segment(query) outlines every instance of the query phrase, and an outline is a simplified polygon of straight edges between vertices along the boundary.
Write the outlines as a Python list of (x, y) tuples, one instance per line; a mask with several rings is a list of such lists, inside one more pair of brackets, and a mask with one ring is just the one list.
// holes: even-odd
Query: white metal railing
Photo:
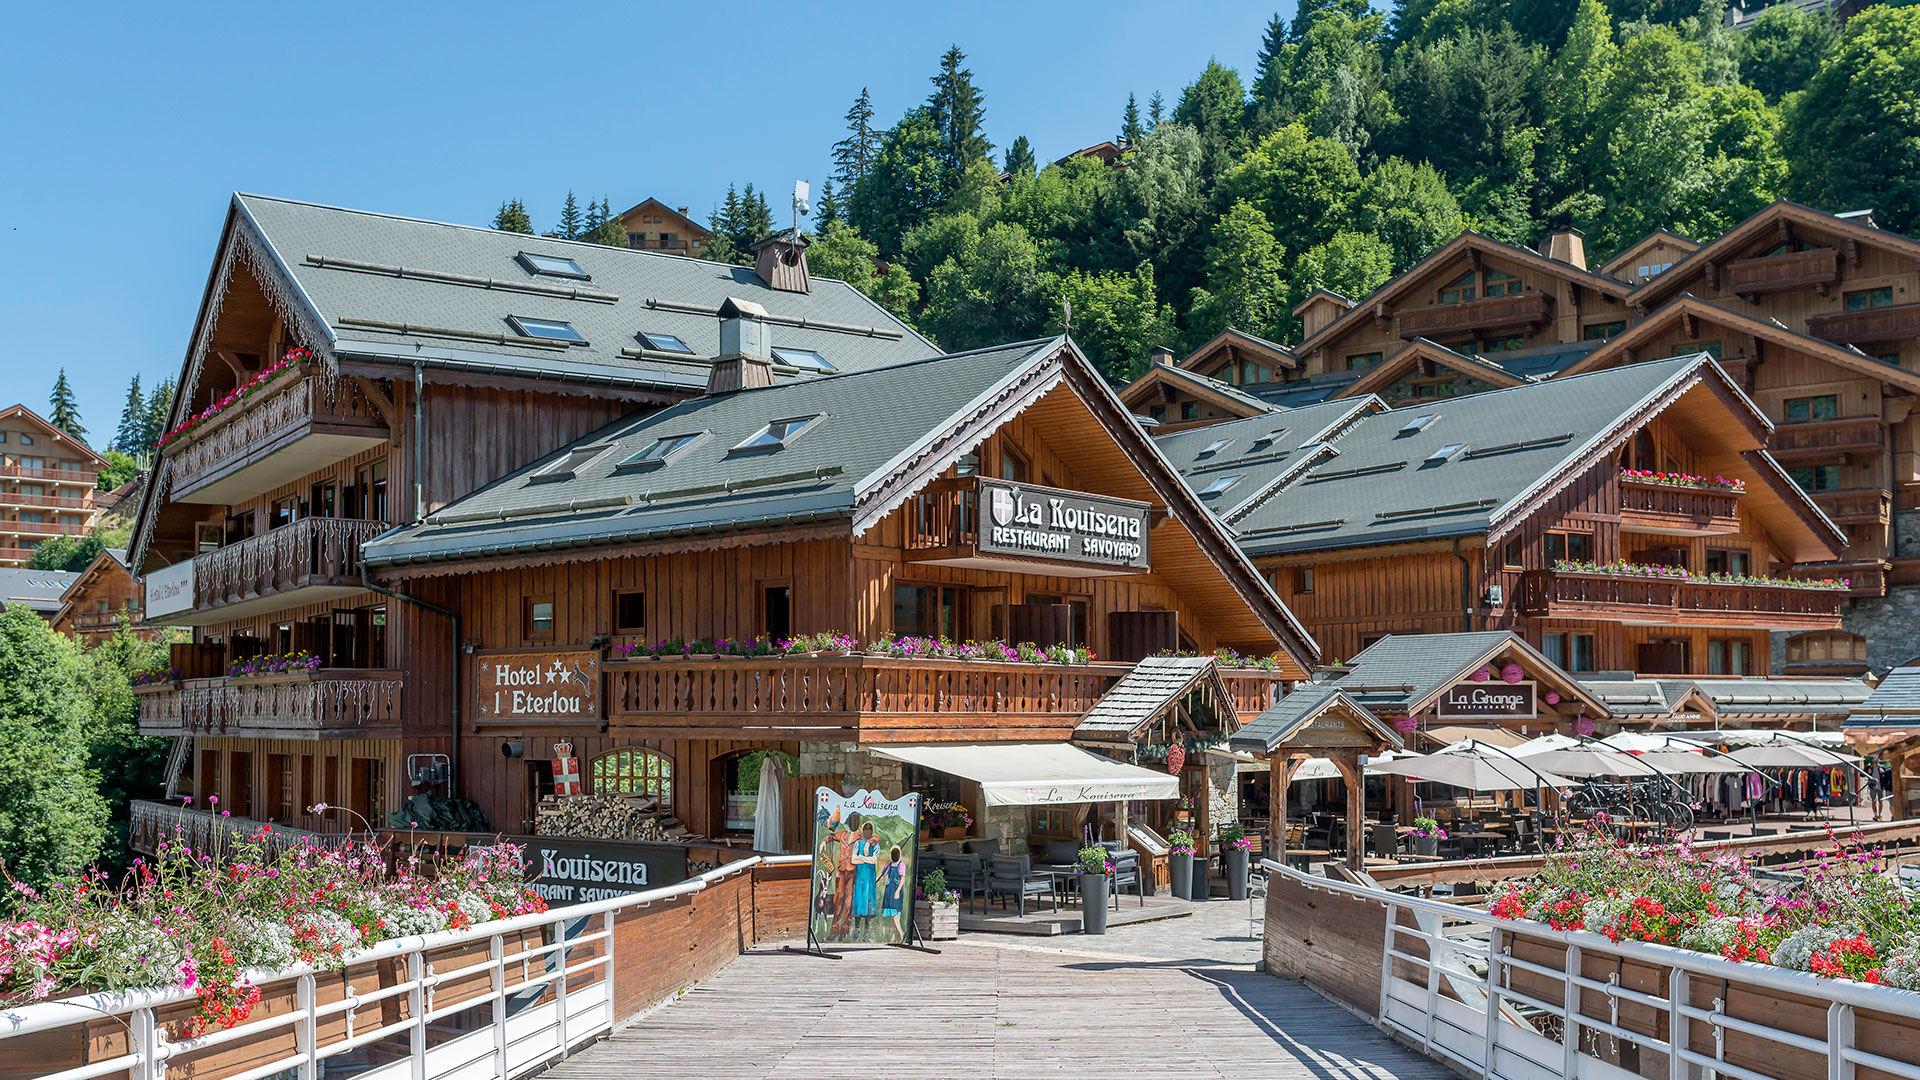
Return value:
[[(1683, 1080), (1703, 1069), (1743, 1080), (1777, 1079), (1725, 1059), (1729, 1035), (1761, 1040), (1771, 1046), (1823, 1055), (1830, 1080), (1853, 1077), (1859, 1065), (1909, 1080), (1920, 1080), (1920, 994), (1823, 977), (1764, 964), (1734, 963), (1718, 956), (1645, 942), (1621, 941), (1582, 931), (1559, 931), (1541, 923), (1497, 919), (1486, 911), (1312, 876), (1264, 859), (1262, 869), (1295, 885), (1384, 906), (1386, 913), (1376, 1025), (1475, 1075), (1504, 1080), (1548, 1080), (1559, 1077), (1631, 1078), (1640, 1074), (1589, 1052), (1585, 1032), (1601, 1035), (1666, 1056), (1673, 1080)], [(1825, 1036), (1819, 1038), (1729, 1013), (1730, 990), (1786, 995), (1825, 1003)], [(1586, 975), (1582, 961), (1598, 956), (1667, 970), (1666, 985), (1658, 993), (1622, 986), (1618, 970), (1603, 981)], [(1891, 1018), (1902, 1030), (1899, 1059), (1864, 1049), (1854, 1043), (1856, 1012), (1871, 1013), (1876, 1023)], [(1517, 937), (1564, 947), (1563, 967), (1537, 963), (1513, 955)], [(1652, 1021), (1625, 1027), (1620, 1016), (1623, 1004), (1651, 1011)], [(1581, 1008), (1589, 992), (1605, 999), (1608, 1016), (1599, 1018)], [(1712, 1008), (1695, 1004), (1694, 985), (1713, 987)], [(1542, 980), (1558, 984), (1558, 1000), (1535, 989)], [(1711, 1054), (1695, 1049), (1703, 1040), (1714, 1048)], [(1410, 914), (1415, 925), (1401, 925), (1401, 912)], [(1427, 956), (1408, 951), (1416, 941)], [(1783, 1001), (1772, 1015), (1790, 1011)]]
[[(407, 1055), (355, 1073), (357, 1080), (510, 1080), (544, 1067), (625, 1019), (615, 1015), (615, 916), (622, 910), (691, 896), (730, 876), (761, 866), (805, 863), (810, 856), (750, 856), (662, 888), (480, 924), (468, 929), (390, 940), (326, 968), (305, 965), (248, 973), (251, 985), (293, 989), (293, 1007), (283, 1012), (261, 1008), (243, 1024), (175, 1042), (167, 1037), (160, 1014), (195, 1001), (194, 994), (178, 989), (97, 993), (0, 1010), (0, 1055), (9, 1076), (24, 1080), (167, 1079), (169, 1064), (230, 1044), (271, 1039), (291, 1028), (291, 1049), (266, 1060), (247, 1054), (242, 1071), (224, 1072), (197, 1064), (191, 1071), (194, 1080), (254, 1080), (286, 1072), (299, 1080), (317, 1080), (323, 1062), (403, 1034), (409, 1041)], [(62, 1069), (73, 1057), (50, 1061), (50, 1072), (33, 1073), (27, 1051), (9, 1048), (8, 1040), (76, 1028), (82, 1045), (109, 1017), (125, 1024), (127, 1053)], [(487, 946), (487, 958), (438, 973), (428, 953), (482, 942)], [(436, 987), (484, 976), (489, 984), (485, 995), (460, 995), (450, 1004), (435, 1003)], [(357, 1016), (361, 1009), (387, 1001), (406, 1003), (401, 1018), (367, 1029)], [(485, 1007), (489, 1018), (449, 1039), (443, 1023), (454, 1015)], [(345, 966), (350, 976), (339, 1001), (320, 1002), (319, 983)], [(402, 979), (357, 978), (351, 968), (404, 966)], [(539, 931), (542, 944), (529, 946), (524, 934)]]

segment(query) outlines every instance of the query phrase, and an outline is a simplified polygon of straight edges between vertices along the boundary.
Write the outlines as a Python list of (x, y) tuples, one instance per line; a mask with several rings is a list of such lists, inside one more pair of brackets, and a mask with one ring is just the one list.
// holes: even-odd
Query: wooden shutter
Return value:
[(1107, 649), (1105, 659), (1118, 662), (1133, 662), (1164, 651), (1177, 651), (1179, 647), (1179, 633), (1177, 613), (1172, 611), (1115, 611), (1109, 613)]
[(1044, 647), (1069, 643), (1071, 628), (1071, 608), (1065, 604), (1016, 604), (1008, 606), (1008, 627), (1007, 640), (1011, 643), (1031, 643)]
[(1640, 644), (1637, 648), (1637, 671), (1646, 674), (1678, 675), (1687, 673), (1687, 647), (1684, 641), (1657, 641)]

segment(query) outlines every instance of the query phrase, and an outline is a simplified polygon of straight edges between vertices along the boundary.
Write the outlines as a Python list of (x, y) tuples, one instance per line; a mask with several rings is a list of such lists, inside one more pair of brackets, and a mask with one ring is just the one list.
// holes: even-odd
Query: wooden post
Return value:
[(1360, 871), (1364, 869), (1364, 784), (1356, 750), (1339, 750), (1331, 752), (1331, 759), (1341, 774), (1347, 788), (1346, 824), (1347, 828), (1347, 863), (1350, 869)]
[(1285, 755), (1276, 753), (1269, 756), (1270, 776), (1268, 840), (1266, 848), (1272, 860), (1284, 863), (1287, 792), (1290, 770), (1288, 766), (1288, 759)]

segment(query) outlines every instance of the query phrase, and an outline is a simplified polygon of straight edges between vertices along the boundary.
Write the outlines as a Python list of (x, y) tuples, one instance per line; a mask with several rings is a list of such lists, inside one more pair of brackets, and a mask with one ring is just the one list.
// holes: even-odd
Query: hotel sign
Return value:
[(1509, 684), (1503, 681), (1463, 682), (1448, 687), (1436, 704), (1436, 718), (1443, 720), (1485, 720), (1534, 719), (1538, 717), (1537, 686), (1532, 680)]
[(979, 553), (1038, 557), (1142, 570), (1149, 569), (1149, 507), (1146, 503), (984, 478), (978, 481), (983, 515), (977, 546)]
[(144, 618), (149, 620), (189, 610), (194, 606), (195, 560), (188, 558), (145, 575)]
[(603, 713), (598, 650), (485, 652), (475, 655), (474, 720), (484, 723), (600, 721)]

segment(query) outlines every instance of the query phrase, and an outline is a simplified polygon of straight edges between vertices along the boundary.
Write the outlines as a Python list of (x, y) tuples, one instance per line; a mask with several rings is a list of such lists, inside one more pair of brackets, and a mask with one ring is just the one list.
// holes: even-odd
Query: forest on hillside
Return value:
[[(1058, 332), (1069, 303), (1073, 334), (1111, 379), (1137, 375), (1154, 344), (1189, 350), (1228, 325), (1286, 343), (1299, 338), (1291, 308), (1317, 286), (1360, 298), (1465, 228), (1525, 246), (1560, 224), (1583, 229), (1593, 265), (1658, 227), (1705, 241), (1781, 196), (1830, 211), (1873, 208), (1882, 227), (1914, 233), (1920, 218), (1920, 6), (1877, 4), (1844, 22), (1793, 4), (1771, 8), (1741, 31), (1728, 24), (1721, 0), (1403, 0), (1384, 13), (1359, 0), (1303, 0), (1294, 20), (1271, 19), (1251, 73), (1211, 63), (1170, 100), (1157, 89), (1116, 104), (1114, 130), (1087, 132), (1086, 144), (1112, 139), (1127, 151), (1114, 168), (1092, 156), (1042, 166), (1024, 135), (1000, 147), (988, 138), (988, 99), (957, 45), (940, 59), (926, 102), (884, 127), (863, 88), (846, 115), (846, 136), (832, 147), (835, 172), (814, 200), (810, 265), (816, 275), (845, 278), (953, 351)], [(763, 193), (732, 188), (710, 216), (709, 258), (742, 262), (775, 225)], [(518, 199), (494, 225), (532, 232)]]

